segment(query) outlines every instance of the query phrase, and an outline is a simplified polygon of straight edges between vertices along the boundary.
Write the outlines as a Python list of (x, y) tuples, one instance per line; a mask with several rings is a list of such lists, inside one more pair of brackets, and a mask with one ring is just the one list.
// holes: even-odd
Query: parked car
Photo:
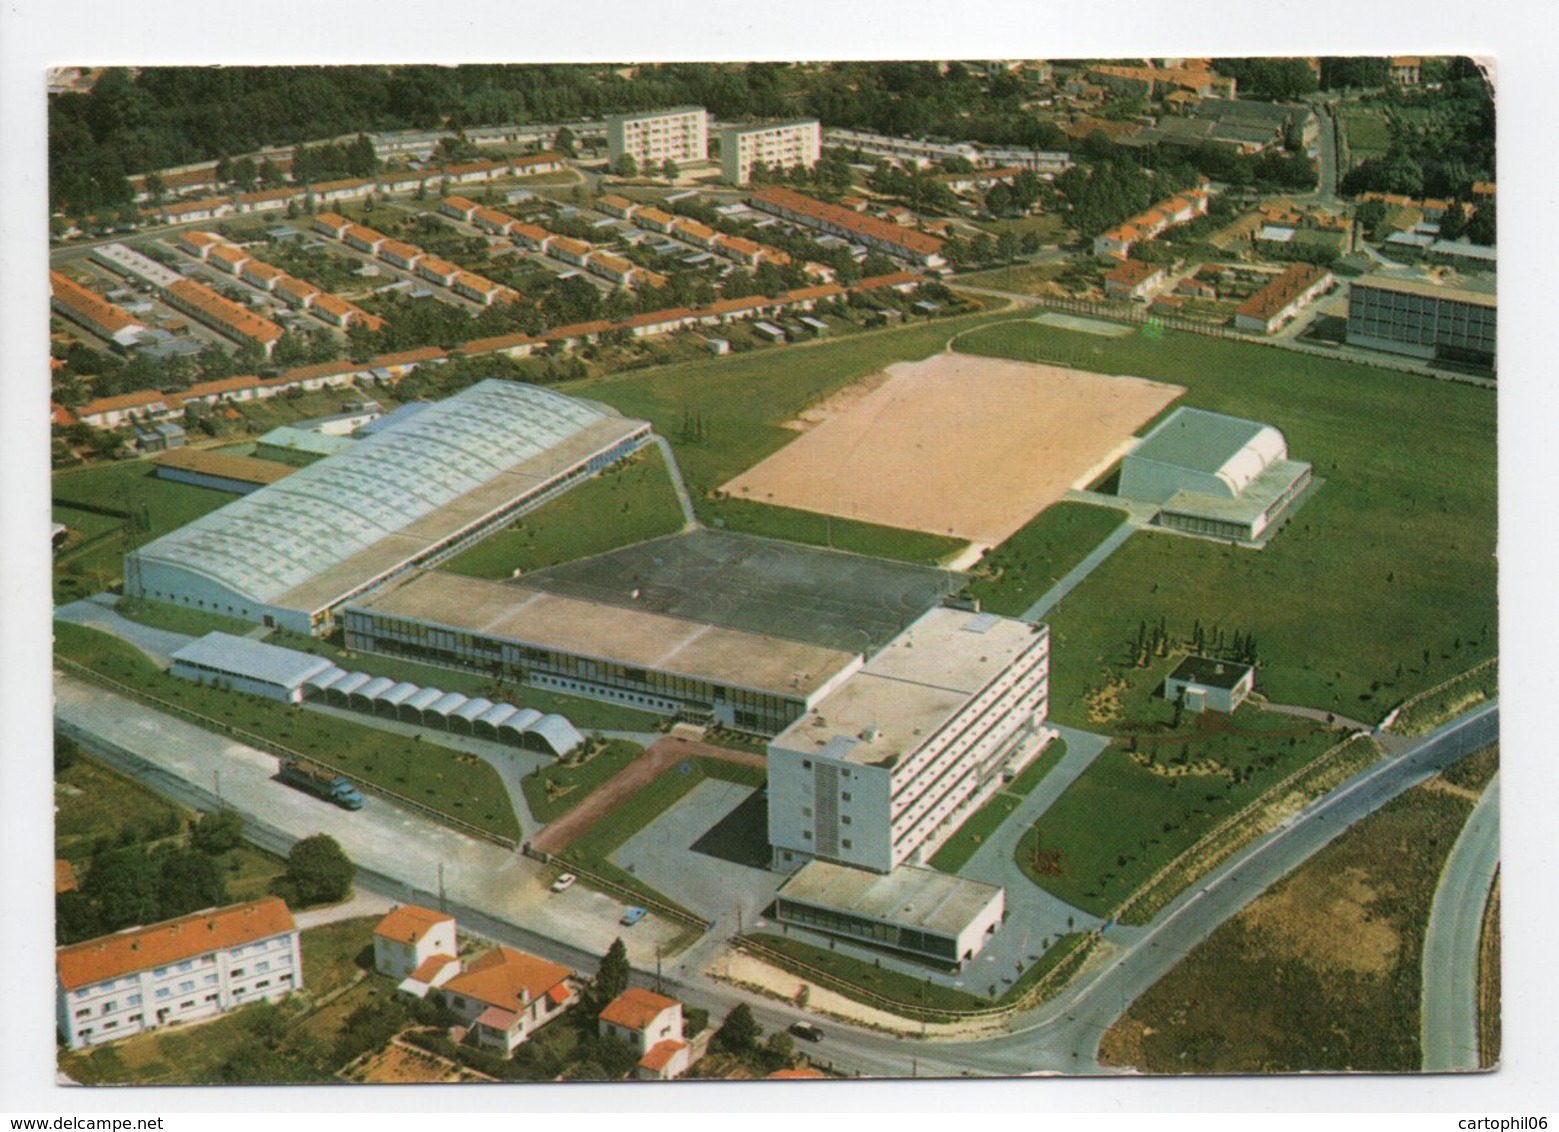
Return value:
[(623, 915), (620, 919), (620, 924), (624, 926), (632, 926), (636, 924), (646, 917), (647, 913), (646, 909), (642, 907), (630, 907)]
[(790, 1033), (811, 1042), (818, 1042), (822, 1040), (824, 1035), (820, 1027), (810, 1023), (798, 1021), (792, 1024), (789, 1028)]
[(557, 877), (551, 886), (552, 893), (560, 893), (565, 891), (574, 885), (577, 880), (577, 876), (570, 873), (563, 873)]

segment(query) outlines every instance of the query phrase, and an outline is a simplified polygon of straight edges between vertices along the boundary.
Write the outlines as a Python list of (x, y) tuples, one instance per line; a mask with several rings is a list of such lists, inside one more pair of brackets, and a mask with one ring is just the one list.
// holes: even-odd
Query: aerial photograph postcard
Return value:
[(53, 1033), (59, 1082), (84, 1086), (251, 1085), (722, 1081), (1491, 1071), (1501, 1056), (1495, 73), (1485, 57), (1319, 56), (283, 65), (55, 66), (46, 73), (53, 632)]

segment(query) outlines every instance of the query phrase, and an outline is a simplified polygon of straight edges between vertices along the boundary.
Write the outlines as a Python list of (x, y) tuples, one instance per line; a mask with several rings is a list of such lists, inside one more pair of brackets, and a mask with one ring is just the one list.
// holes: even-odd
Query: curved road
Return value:
[[(1009, 1031), (977, 1039), (923, 1041), (829, 1022), (827, 1043), (815, 1051), (844, 1070), (874, 1076), (977, 1076), (1034, 1073), (1101, 1073), (1096, 1061), (1100, 1037), (1133, 1001), (1230, 916), (1353, 824), (1407, 790), (1498, 737), (1498, 706), (1493, 701), (1356, 776), (1230, 860), (1170, 905), (1147, 927), (1110, 926), (1089, 970), (1056, 999), (1012, 1020)], [(373, 863), (359, 875), (365, 886), (398, 899), (434, 903), (434, 860), (450, 863), (447, 907), (477, 932), (589, 970), (615, 934), (615, 900), (587, 892), (539, 902), (524, 898), (520, 891), (537, 885), (534, 865), (495, 847), (471, 843), (439, 827), (372, 802), (395, 847), (387, 852), (369, 810), (348, 817), (285, 788), (268, 788), (275, 760), (181, 723), (61, 680), (57, 709), (66, 730), (98, 750), (109, 747), (136, 777), (164, 793), (205, 810), (218, 801), (203, 783), (218, 759), (224, 769), (212, 786), (247, 815), (257, 839), (283, 851), (301, 831), (290, 810), (307, 805), (307, 832), (326, 826), (347, 839), (353, 859)], [(738, 1002), (748, 1000), (764, 1028), (780, 1028), (806, 1015), (794, 1008), (761, 999), (702, 974), (725, 942), (708, 934), (675, 959), (665, 987), (718, 1016)], [(639, 971), (651, 970), (656, 943), (675, 950), (673, 925), (654, 923), (655, 933), (634, 932), (629, 944)], [(188, 730), (190, 742), (171, 741)]]
[(1446, 860), (1430, 913), (1424, 944), (1421, 1028), (1422, 1066), (1425, 1071), (1467, 1071), (1480, 1069), (1478, 1030), (1479, 953), (1484, 912), (1500, 859), (1499, 780), (1496, 774), (1483, 793)]

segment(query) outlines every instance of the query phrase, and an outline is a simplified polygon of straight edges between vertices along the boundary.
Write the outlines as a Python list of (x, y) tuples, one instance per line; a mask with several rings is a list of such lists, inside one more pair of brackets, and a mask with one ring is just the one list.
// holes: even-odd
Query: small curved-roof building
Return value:
[(335, 607), (417, 564), (442, 559), (551, 495), (627, 456), (649, 440), (650, 426), (604, 407), (519, 381), (485, 380), (198, 519), (131, 553), (126, 560), (127, 593), (308, 633), (327, 629)]
[(1187, 533), (1248, 543), (1259, 541), (1314, 480), (1311, 464), (1290, 459), (1284, 434), (1271, 425), (1183, 406), (1157, 425), (1121, 463), (1119, 496), (1160, 505), (1157, 524)]

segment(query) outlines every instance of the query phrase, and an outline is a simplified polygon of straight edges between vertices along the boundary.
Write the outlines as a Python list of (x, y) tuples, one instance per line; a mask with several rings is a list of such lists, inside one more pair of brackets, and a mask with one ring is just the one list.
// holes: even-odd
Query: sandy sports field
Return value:
[(1052, 366), (945, 353), (918, 362), (897, 364), (863, 381), (874, 384), (864, 396), (840, 398), (807, 415), (807, 421), (823, 418), (789, 445), (723, 486), (732, 496), (892, 526), (960, 537), (985, 546), (998, 543), (1073, 487), (1085, 485), (1125, 451), (1137, 429), (1183, 393), (1183, 387)]

